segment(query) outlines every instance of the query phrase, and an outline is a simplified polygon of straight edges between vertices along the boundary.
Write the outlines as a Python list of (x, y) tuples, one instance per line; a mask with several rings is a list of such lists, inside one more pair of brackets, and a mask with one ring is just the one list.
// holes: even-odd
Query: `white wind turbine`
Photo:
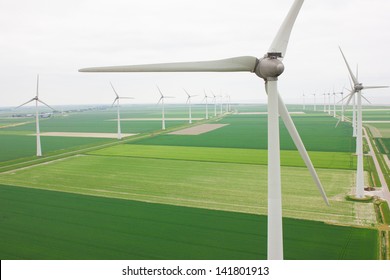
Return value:
[(316, 94), (315, 93), (313, 94), (314, 98), (314, 111), (316, 111)]
[(42, 156), (42, 151), (41, 147), (40, 134), (39, 117), (38, 106), (38, 102), (39, 102), (46, 106), (54, 111), (56, 110), (41, 100), (39, 98), (39, 75), (37, 75), (37, 79), (36, 96), (28, 101), (16, 107), (15, 109), (19, 108), (33, 101), (35, 101), (35, 106), (36, 130), (36, 156)]
[(191, 104), (191, 98), (196, 96), (198, 95), (191, 95), (184, 89), (183, 89), (187, 95), (188, 96), (187, 99), (186, 104), (190, 105), (189, 106), (189, 121), (190, 125), (192, 123), (192, 119)]
[(310, 172), (325, 202), (329, 204), (319, 179), (293, 122), (284, 103), (281, 98), (278, 91), (278, 77), (284, 72), (284, 66), (282, 61), (285, 56), (289, 39), (293, 25), (304, 1), (302, 0), (295, 0), (266, 54), (259, 59), (252, 56), (235, 57), (221, 60), (154, 64), (126, 66), (100, 67), (81, 69), (80, 72), (237, 72), (242, 71), (254, 73), (265, 81), (265, 88), (268, 95), (268, 231), (267, 235), (268, 239), (268, 259), (283, 259), (282, 211), (281, 186), (280, 151), (279, 126), (279, 114), (282, 119), (299, 152)]
[(328, 114), (331, 115), (331, 93), (328, 93)]
[(206, 111), (205, 116), (207, 121), (209, 119), (208, 112), (208, 98), (209, 98), (206, 93), (206, 91), (204, 88), (204, 98), (202, 102), (205, 101), (206, 103)]
[(357, 120), (357, 124), (356, 128), (357, 132), (356, 140), (357, 158), (356, 188), (355, 194), (357, 198), (364, 198), (364, 182), (363, 159), (363, 155), (362, 122), (362, 90), (371, 89), (382, 88), (386, 88), (389, 86), (363, 86), (363, 84), (358, 81), (358, 77), (353, 74), (349, 65), (340, 47), (339, 48), (346, 65), (353, 83), (353, 87), (351, 93), (347, 96), (350, 96), (346, 104), (348, 105), (351, 99), (356, 95), (357, 99), (357, 114), (356, 116)]
[(214, 104), (214, 116), (217, 116), (217, 97), (211, 90), (213, 97), (212, 101)]
[(112, 104), (112, 108), (116, 102), (117, 104), (116, 103), (117, 109), (117, 139), (122, 139), (121, 129), (120, 118), (120, 99), (135, 99), (132, 97), (120, 97), (114, 87), (110, 81), (110, 84), (116, 96)]
[(157, 87), (157, 88), (161, 96), (157, 104), (160, 104), (161, 101), (162, 107), (162, 130), (165, 130), (166, 129), (165, 124), (165, 112), (164, 99), (167, 98), (173, 98), (175, 97), (168, 96), (164, 96), (162, 92), (158, 86)]
[(305, 94), (304, 93), (302, 94), (303, 100), (303, 110), (305, 110)]
[(324, 99), (323, 108), (323, 112), (326, 112), (326, 93), (323, 93)]

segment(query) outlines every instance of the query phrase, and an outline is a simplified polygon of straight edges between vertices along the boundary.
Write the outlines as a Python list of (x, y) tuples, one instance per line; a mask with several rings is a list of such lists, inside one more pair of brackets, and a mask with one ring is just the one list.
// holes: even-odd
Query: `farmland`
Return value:
[[(4, 225), (0, 231), (0, 255), (4, 259), (242, 259), (266, 259), (267, 169), (267, 115), (235, 114), (212, 119), (208, 122), (228, 125), (201, 135), (178, 135), (160, 134), (161, 122), (153, 120), (141, 121), (137, 118), (158, 118), (161, 112), (158, 106), (131, 106), (123, 110), (122, 118), (132, 119), (122, 122), (122, 132), (149, 135), (140, 140), (127, 139), (118, 144), (113, 140), (92, 138), (42, 137), (43, 150), (48, 153), (80, 147), (90, 147), (112, 142), (109, 147), (92, 149), (44, 163), (0, 173), (0, 206), (3, 216)], [(336, 120), (320, 112), (292, 115), (328, 196), (331, 207), (325, 206), (311, 177), (281, 122), (281, 148), (285, 257), (289, 259), (377, 259), (379, 254), (375, 212), (372, 204), (347, 201), (344, 197), (353, 190), (356, 169), (355, 146), (350, 123), (342, 123), (335, 129)], [(111, 109), (58, 116), (41, 121), (42, 132), (116, 132), (115, 110)], [(27, 135), (34, 133), (34, 122), (0, 129), (0, 141), (11, 147), (2, 160), (17, 159), (35, 154), (35, 138)], [(186, 118), (186, 107), (169, 105), (167, 118)], [(238, 112), (265, 112), (267, 107), (259, 105), (236, 106)], [(169, 121), (166, 126), (170, 129), (185, 125), (187, 121)], [(194, 107), (193, 117), (203, 117), (204, 106)], [(291, 111), (300, 111), (299, 106), (292, 106)]]
[[(0, 208), (2, 213), (2, 226), (0, 230), (1, 259), (185, 259), (266, 259), (266, 220), (265, 216), (147, 203), (56, 192), (7, 186), (0, 186)], [(370, 248), (378, 241), (376, 231), (327, 225), (319, 222), (297, 220), (285, 218), (285, 232), (287, 236), (285, 243), (287, 259), (376, 259), (376, 251)]]

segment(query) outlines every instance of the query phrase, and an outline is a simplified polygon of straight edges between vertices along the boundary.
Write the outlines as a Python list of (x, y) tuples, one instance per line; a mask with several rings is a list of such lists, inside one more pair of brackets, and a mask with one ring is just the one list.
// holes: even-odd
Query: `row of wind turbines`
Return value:
[[(41, 135), (40, 130), (39, 115), (39, 109), (38, 105), (40, 103), (49, 108), (53, 111), (53, 112), (57, 110), (55, 109), (43, 101), (39, 97), (39, 75), (37, 75), (36, 95), (31, 99), (13, 109), (17, 109), (34, 101), (35, 101), (35, 113), (36, 135), (36, 156), (40, 157), (42, 156)], [(110, 81), (110, 85), (115, 95), (114, 101), (111, 106), (112, 107), (116, 104), (117, 112), (117, 139), (120, 140), (122, 139), (121, 123), (120, 110), (120, 99), (134, 99), (134, 97), (120, 96), (111, 82)], [(166, 130), (165, 119), (165, 111), (164, 100), (167, 98), (175, 98), (172, 96), (168, 96), (164, 95), (160, 88), (157, 85), (157, 88), (161, 96), (157, 104), (162, 104), (162, 130)], [(218, 115), (217, 110), (217, 99), (220, 98), (220, 114), (223, 115), (223, 102), (222, 95), (216, 95), (211, 91), (212, 96), (212, 102), (214, 105), (214, 114), (215, 118)], [(192, 104), (191, 99), (199, 95), (191, 95), (184, 89), (187, 96), (186, 104), (188, 104), (189, 116), (188, 120), (191, 125), (192, 123)], [(209, 119), (208, 104), (208, 99), (211, 97), (206, 94), (206, 90), (204, 90), (204, 98), (201, 103), (206, 102), (205, 111), (205, 119)], [(230, 102), (230, 95), (226, 95), (226, 112), (230, 112), (231, 105)]]
[[(329, 205), (327, 196), (298, 132), (278, 91), (278, 80), (284, 70), (283, 60), (286, 54), (288, 44), (293, 26), (305, 0), (295, 0), (264, 56), (258, 58), (253, 56), (243, 56), (211, 61), (184, 62), (136, 65), (97, 67), (80, 69), (79, 72), (246, 72), (253, 73), (265, 81), (265, 90), (268, 96), (268, 210), (267, 255), (268, 259), (283, 259), (282, 201), (281, 184), (279, 119), (280, 116), (294, 142), (312, 177), (325, 203)], [(358, 123), (360, 127), (357, 132), (361, 139), (361, 92), (364, 88), (353, 75), (348, 66), (349, 71), (355, 86), (349, 95), (349, 100), (356, 95), (358, 100)], [(164, 97), (160, 90), (162, 105), (164, 102)], [(267, 11), (271, 14), (279, 11)], [(117, 94), (118, 99), (114, 100), (119, 104), (119, 98)], [(38, 100), (38, 94), (36, 99), (28, 101)], [(359, 168), (363, 169), (361, 163)]]
[[(364, 156), (363, 151), (363, 138), (362, 113), (363, 115), (362, 106), (362, 98), (371, 104), (369, 100), (363, 96), (362, 90), (372, 89), (387, 88), (389, 86), (364, 86), (358, 79), (358, 67), (356, 70), (356, 76), (352, 71), (341, 48), (339, 48), (343, 59), (345, 63), (350, 77), (351, 87), (348, 94), (343, 98), (344, 91), (336, 92), (333, 89), (333, 93), (324, 93), (323, 113), (324, 111), (335, 118), (337, 117), (336, 111), (336, 95), (341, 94), (341, 100), (337, 103), (341, 103), (341, 115), (336, 125), (336, 128), (340, 122), (345, 122), (345, 107), (349, 106), (349, 105), (352, 100), (352, 118), (351, 122), (352, 126), (352, 136), (356, 138), (356, 145), (357, 167), (356, 177), (355, 196), (358, 200), (364, 198), (364, 177), (363, 160)], [(303, 109), (306, 110), (305, 98), (305, 94), (303, 94)], [(316, 94), (312, 94), (314, 97), (314, 111), (316, 111), (316, 102), (315, 98)], [(333, 110), (331, 110), (331, 97), (333, 94)], [(328, 104), (326, 104), (326, 96), (328, 96)], [(345, 99), (346, 103), (344, 104)]]

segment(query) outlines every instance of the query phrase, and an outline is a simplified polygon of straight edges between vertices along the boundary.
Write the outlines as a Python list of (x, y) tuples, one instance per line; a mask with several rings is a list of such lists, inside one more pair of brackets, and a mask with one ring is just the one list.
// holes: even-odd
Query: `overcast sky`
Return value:
[[(231, 96), (232, 101), (266, 102), (263, 80), (250, 73), (79, 73), (78, 69), (87, 67), (217, 59), (247, 55), (261, 57), (266, 53), (293, 0), (191, 0), (68, 0), (64, 1), (44, 0), (0, 0), (0, 106), (16, 106), (35, 96), (36, 74), (40, 73), (40, 98), (51, 105), (72, 104), (110, 104), (114, 96), (109, 84), (110, 80), (122, 96), (135, 96), (135, 103), (158, 102), (157, 84), (165, 94), (178, 97), (173, 102), (185, 102), (184, 88), (193, 94), (203, 94), (203, 89)], [(339, 91), (348, 86), (347, 71), (338, 48), (340, 44), (353, 69), (359, 63), (359, 79), (366, 85), (390, 85), (390, 73), (388, 69), (390, 44), (390, 0), (306, 0), (294, 26), (284, 63), (285, 71), (279, 80), (280, 91), (287, 104), (301, 102), (303, 92), (307, 94), (317, 93), (317, 102), (323, 104), (322, 92)], [(390, 103), (390, 89), (367, 92), (366, 97), (376, 104)], [(201, 101), (200, 97), (193, 102)]]

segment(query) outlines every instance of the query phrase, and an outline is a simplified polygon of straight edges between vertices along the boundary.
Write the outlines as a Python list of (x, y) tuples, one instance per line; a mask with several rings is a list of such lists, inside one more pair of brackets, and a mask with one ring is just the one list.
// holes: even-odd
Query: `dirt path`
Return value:
[(363, 127), (364, 135), (365, 139), (366, 138), (369, 148), (369, 155), (371, 155), (373, 159), (374, 163), (376, 169), (382, 186), (381, 191), (378, 191), (377, 193), (378, 195), (386, 200), (390, 206), (390, 194), (389, 189), (388, 187), (382, 171), (381, 169), (375, 153), (371, 142), (369, 138), (365, 127)]

